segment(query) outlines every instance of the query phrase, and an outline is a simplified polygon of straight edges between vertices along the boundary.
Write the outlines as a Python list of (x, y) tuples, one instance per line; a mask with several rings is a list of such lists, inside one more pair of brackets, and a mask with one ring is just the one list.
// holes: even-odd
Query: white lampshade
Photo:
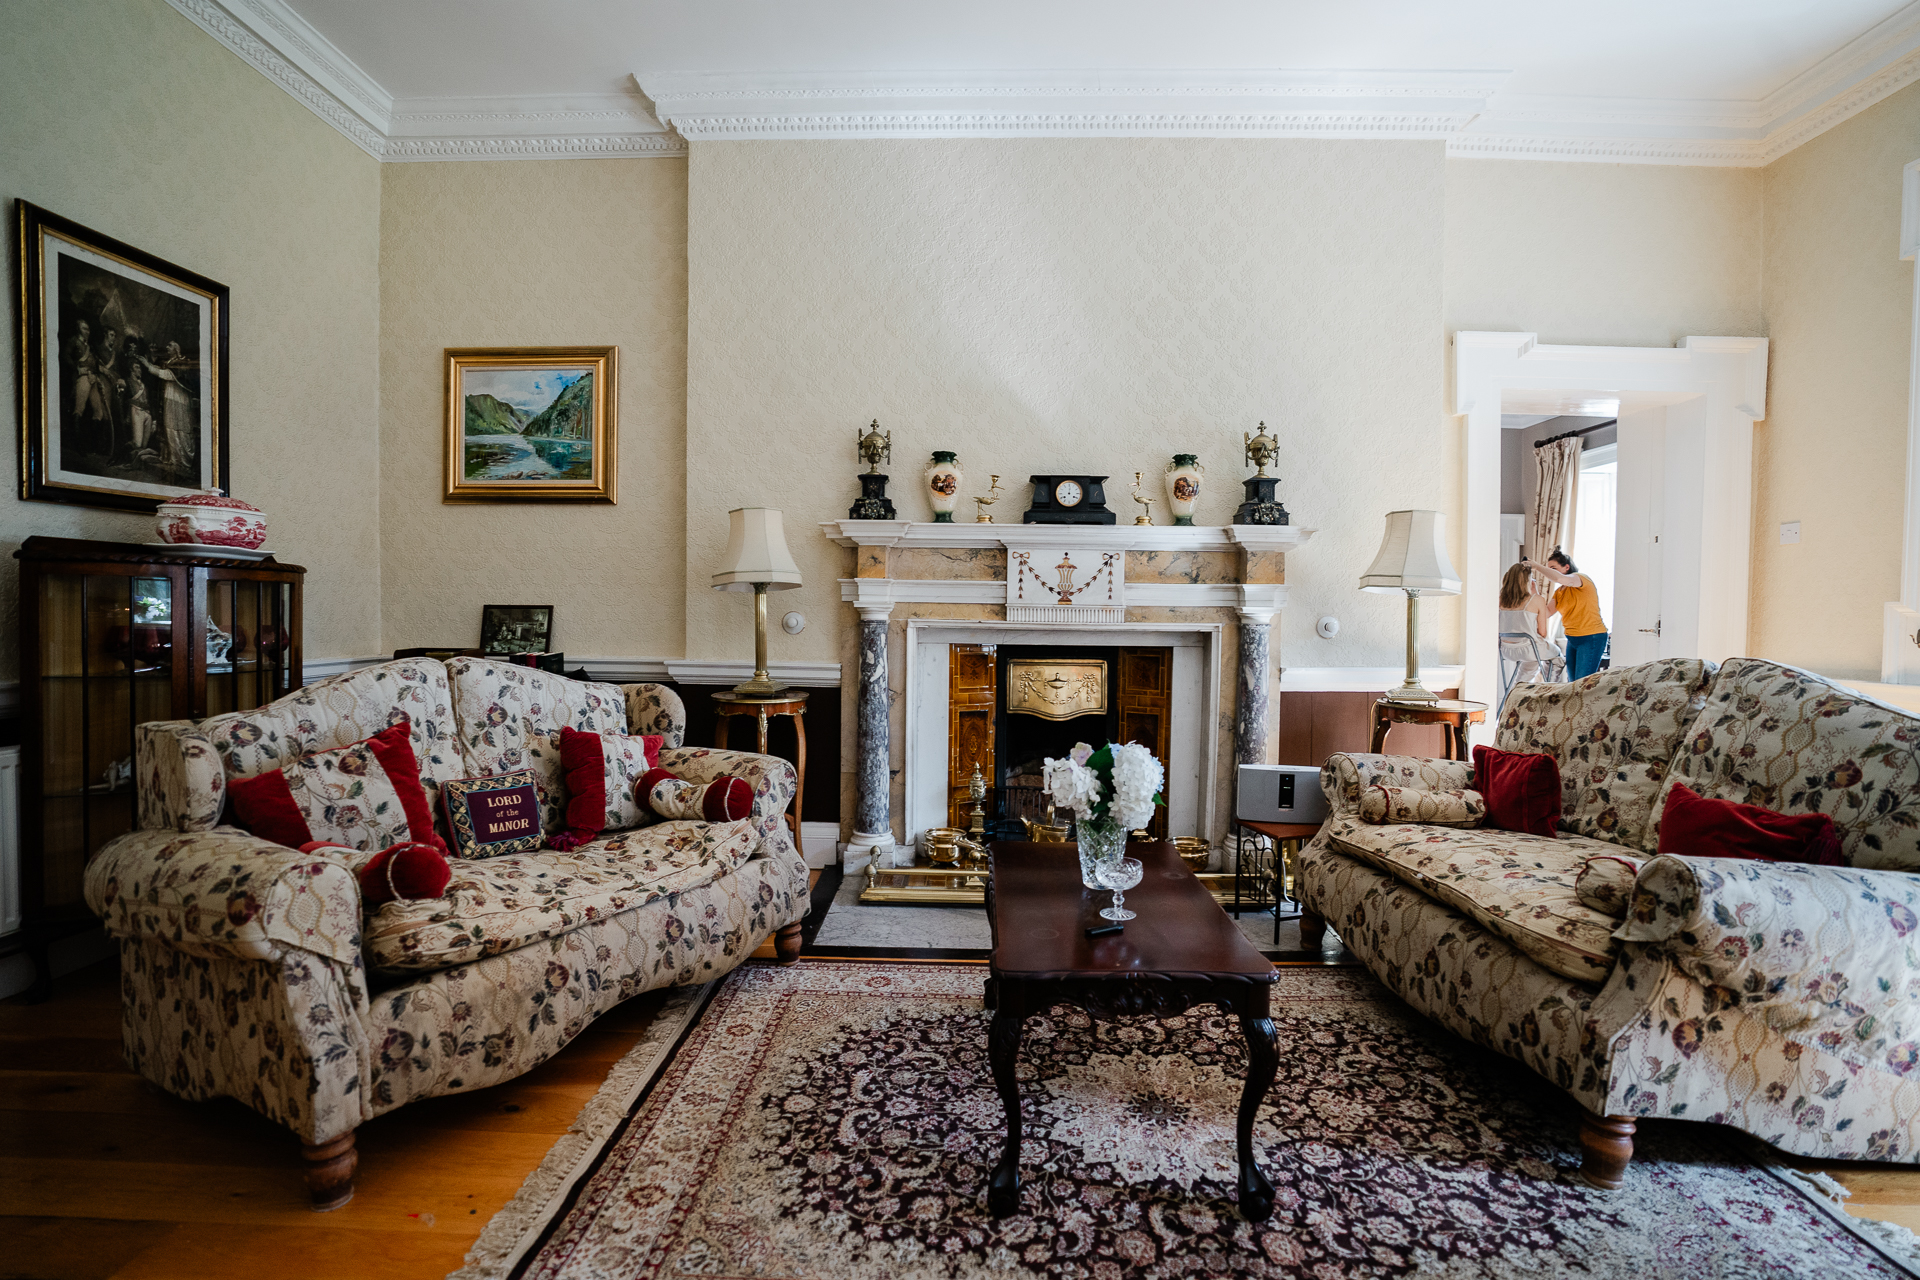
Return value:
[(1387, 513), (1385, 539), (1374, 561), (1359, 580), (1361, 590), (1381, 592), (1412, 590), (1437, 594), (1459, 594), (1462, 585), (1445, 549), (1444, 514), (1433, 510), (1404, 510)]
[(740, 508), (731, 511), (729, 542), (720, 568), (712, 575), (711, 584), (715, 590), (748, 591), (762, 584), (770, 591), (796, 588), (803, 584), (800, 572), (786, 545), (781, 511), (763, 508)]

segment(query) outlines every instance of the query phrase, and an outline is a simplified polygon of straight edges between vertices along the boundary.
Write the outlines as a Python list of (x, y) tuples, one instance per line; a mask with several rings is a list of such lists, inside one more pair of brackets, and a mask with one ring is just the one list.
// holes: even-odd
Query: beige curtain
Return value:
[(1571, 556), (1577, 486), (1582, 440), (1576, 436), (1535, 448), (1537, 479), (1526, 550), (1528, 558), (1543, 563), (1557, 546)]

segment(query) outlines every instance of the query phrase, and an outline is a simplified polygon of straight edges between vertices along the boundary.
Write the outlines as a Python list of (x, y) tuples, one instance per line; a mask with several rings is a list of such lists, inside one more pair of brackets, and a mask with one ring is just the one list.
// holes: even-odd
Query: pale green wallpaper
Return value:
[[(380, 165), (160, 0), (62, 0), (7, 4), (0, 44), (0, 171), (11, 266), (15, 200), (21, 198), (216, 280), (231, 288), (230, 389), (231, 468), (235, 493), (267, 511), (270, 546), (282, 560), (308, 568), (304, 642), (309, 659), (375, 654), (380, 641), (378, 252)], [(14, 549), (32, 534), (142, 541), (153, 538), (150, 516), (20, 500), (17, 462), (9, 462), (0, 508), (0, 681), (18, 674)], [(15, 426), (17, 346), (0, 366), (0, 387), (10, 428)], [(17, 304), (9, 277), (9, 344)]]

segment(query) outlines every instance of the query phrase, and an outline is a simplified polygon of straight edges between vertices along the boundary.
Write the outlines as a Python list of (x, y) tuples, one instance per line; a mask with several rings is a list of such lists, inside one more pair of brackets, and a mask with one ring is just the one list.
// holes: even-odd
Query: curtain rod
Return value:
[(1599, 431), (1611, 426), (1617, 425), (1617, 417), (1585, 428), (1572, 430), (1535, 442), (1533, 447), (1538, 448), (1570, 438), (1582, 437), (1590, 433)]

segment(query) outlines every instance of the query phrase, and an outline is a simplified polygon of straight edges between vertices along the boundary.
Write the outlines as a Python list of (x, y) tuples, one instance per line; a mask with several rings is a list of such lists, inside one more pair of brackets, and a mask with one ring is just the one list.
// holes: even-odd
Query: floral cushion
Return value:
[(1614, 965), (1620, 945), (1611, 937), (1618, 921), (1580, 902), (1575, 885), (1578, 868), (1588, 857), (1613, 847), (1584, 837), (1549, 838), (1495, 829), (1444, 828), (1428, 825), (1368, 825), (1354, 816), (1335, 816), (1322, 830), (1335, 846), (1479, 921), (1546, 969), (1583, 982), (1599, 985)]
[(255, 835), (295, 849), (317, 841), (363, 852), (379, 850), (408, 839), (445, 849), (434, 829), (434, 816), (426, 801), (404, 722), (381, 731), (365, 741), (334, 749), (302, 754), (278, 770), (232, 780), (228, 788), (235, 822)]
[(570, 932), (585, 924), (705, 884), (740, 867), (759, 841), (751, 821), (734, 823), (670, 822), (603, 838), (564, 852), (551, 849), (453, 863), (453, 879), (441, 899), (389, 902), (370, 918), (364, 935), (367, 954), (375, 969), (430, 970), (466, 963)]
[(1797, 669), (1758, 659), (1737, 659), (1724, 666), (1689, 732), (1667, 786), (1683, 783), (1702, 796), (1756, 805), (1787, 814), (1826, 813), (1839, 829), (1842, 857), (1849, 866), (1871, 869), (1920, 872), (1920, 719)]
[(530, 769), (540, 795), (543, 833), (553, 834), (565, 827), (566, 793), (559, 732), (563, 726), (590, 733), (626, 733), (626, 693), (615, 685), (574, 680), (522, 666), (476, 658), (456, 658), (449, 665), (461, 745), (475, 778)]
[(1602, 672), (1568, 684), (1517, 684), (1503, 707), (1494, 745), (1503, 751), (1550, 754), (1558, 763), (1562, 783), (1561, 830), (1653, 853), (1661, 787), (1683, 736), (1703, 704), (1715, 667), (1699, 659), (1668, 659)]
[(144, 830), (207, 831), (218, 824), (225, 801), (226, 775), (216, 748), (200, 727), (189, 720), (144, 723), (135, 727), (136, 776), (141, 780), (138, 790), (138, 826)]
[(1470, 789), (1453, 789), (1441, 791), (1374, 784), (1363, 789), (1360, 796), (1359, 813), (1361, 820), (1370, 824), (1424, 824), (1446, 826), (1473, 827), (1481, 825), (1487, 817), (1487, 804), (1481, 793)]
[(688, 722), (684, 703), (677, 693), (663, 685), (643, 683), (620, 686), (626, 700), (627, 732), (638, 735), (660, 735), (666, 748), (683, 746)]
[(1333, 814), (1356, 814), (1360, 811), (1363, 792), (1377, 786), (1434, 791), (1462, 790), (1473, 786), (1475, 771), (1472, 763), (1452, 760), (1379, 754), (1338, 753), (1329, 757), (1322, 766), (1320, 778), (1322, 790)]
[(1582, 903), (1617, 920), (1626, 916), (1638, 874), (1646, 860), (1623, 854), (1610, 853), (1589, 857), (1581, 866), (1576, 876), (1576, 893)]
[(454, 733), (455, 721), (446, 666), (430, 659), (407, 659), (380, 664), (319, 681), (260, 708), (213, 717), (199, 726), (220, 756), (228, 778), (248, 777), (280, 768), (302, 755), (361, 742), (404, 719), (410, 722), (411, 739), (430, 809), (438, 811), (440, 784), (467, 775), (466, 763)]

